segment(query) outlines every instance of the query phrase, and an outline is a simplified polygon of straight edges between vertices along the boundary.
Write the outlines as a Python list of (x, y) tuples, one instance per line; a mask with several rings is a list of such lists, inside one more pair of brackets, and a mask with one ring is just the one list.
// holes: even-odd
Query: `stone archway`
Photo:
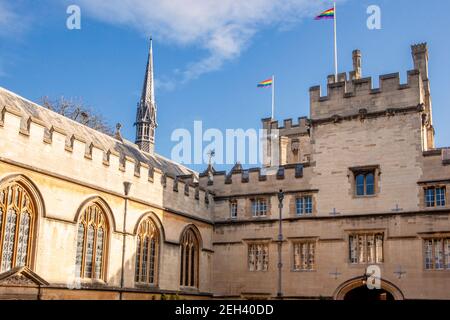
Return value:
[(403, 300), (404, 298), (403, 294), (397, 286), (387, 280), (381, 279), (381, 289), (368, 289), (366, 285), (363, 277), (358, 277), (349, 280), (341, 284), (336, 290), (333, 296), (335, 300)]

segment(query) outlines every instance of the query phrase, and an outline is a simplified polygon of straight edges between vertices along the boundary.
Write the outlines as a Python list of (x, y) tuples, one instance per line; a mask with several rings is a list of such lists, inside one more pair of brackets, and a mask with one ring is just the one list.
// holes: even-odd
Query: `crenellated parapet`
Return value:
[(283, 136), (288, 135), (307, 135), (309, 131), (309, 122), (308, 117), (304, 116), (298, 118), (296, 123), (291, 119), (287, 119), (283, 120), (283, 124), (281, 126), (278, 121), (268, 118), (262, 119), (263, 129), (270, 130), (279, 130), (279, 134)]
[[(5, 99), (1, 99), (4, 92), (0, 88), (0, 161), (28, 169), (46, 173), (47, 175), (65, 179), (81, 184), (116, 194), (123, 194), (123, 182), (132, 182), (130, 197), (146, 203), (153, 204), (194, 215), (204, 215), (204, 218), (209, 219), (208, 213), (209, 203), (212, 199), (211, 192), (198, 183), (197, 174), (156, 155), (146, 154), (138, 150), (135, 145), (125, 140), (120, 141), (79, 124), (79, 131), (75, 132), (28, 114), (16, 106), (5, 104)], [(71, 121), (57, 114), (53, 116)], [(187, 202), (191, 205), (181, 205)], [(92, 132), (92, 139), (88, 138)]]
[(399, 109), (404, 110), (408, 108), (415, 108), (423, 103), (422, 79), (419, 70), (412, 70), (407, 72), (407, 83), (401, 84), (399, 73), (386, 74), (379, 76), (379, 88), (372, 88), (372, 78), (368, 77), (348, 80), (346, 76), (342, 75), (338, 78), (338, 82), (328, 82), (326, 95), (323, 94), (320, 86), (315, 86), (310, 88), (310, 111), (312, 121), (331, 119), (338, 117), (346, 117), (359, 114), (362, 110), (369, 114), (383, 112), (389, 109), (394, 110)]
[(312, 175), (312, 165), (309, 163), (299, 163), (297, 164), (288, 164), (280, 166), (276, 168), (254, 168), (244, 169), (240, 166), (234, 166), (228, 173), (225, 171), (217, 171), (213, 173), (212, 181), (208, 174), (203, 173), (199, 175), (199, 182), (200, 186), (207, 187), (212, 193), (220, 195), (224, 192), (227, 193), (240, 190), (248, 190), (265, 192), (268, 190), (277, 190), (286, 186), (293, 185), (297, 186), (309, 181)]
[(361, 53), (358, 49), (353, 51), (353, 71), (349, 72), (348, 77), (346, 72), (328, 76), (326, 92), (319, 86), (310, 87), (310, 118), (312, 123), (335, 122), (345, 118), (351, 118), (355, 116), (362, 117), (381, 116), (385, 115), (390, 116), (408, 111), (417, 112), (425, 112), (431, 120), (431, 103), (429, 99), (428, 68), (428, 51), (426, 43), (411, 45), (411, 50), (414, 69), (407, 72), (407, 78), (406, 83), (401, 83), (399, 73), (395, 73), (380, 75), (378, 80), (379, 84), (375, 89), (372, 77), (362, 77), (361, 58)]

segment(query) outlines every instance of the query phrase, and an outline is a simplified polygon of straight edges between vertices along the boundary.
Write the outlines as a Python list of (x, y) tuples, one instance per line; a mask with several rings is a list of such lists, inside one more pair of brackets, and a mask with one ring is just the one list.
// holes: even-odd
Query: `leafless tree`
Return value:
[(58, 99), (51, 99), (46, 96), (41, 98), (41, 102), (44, 107), (49, 109), (66, 117), (87, 126), (96, 130), (102, 132), (111, 136), (114, 134), (114, 131), (107, 121), (100, 115), (95, 113), (92, 109), (84, 105), (81, 100), (69, 99), (62, 97)]

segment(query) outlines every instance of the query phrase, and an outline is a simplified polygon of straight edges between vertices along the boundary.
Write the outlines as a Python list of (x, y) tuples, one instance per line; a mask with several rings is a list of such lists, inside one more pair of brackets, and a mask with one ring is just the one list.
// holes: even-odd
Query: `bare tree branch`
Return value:
[(51, 99), (47, 96), (41, 97), (41, 104), (46, 108), (91, 128), (111, 136), (113, 135), (114, 131), (112, 127), (109, 124), (100, 114), (96, 114), (92, 109), (86, 106), (79, 100), (75, 101), (72, 99), (66, 99), (65, 97), (61, 97), (58, 99)]

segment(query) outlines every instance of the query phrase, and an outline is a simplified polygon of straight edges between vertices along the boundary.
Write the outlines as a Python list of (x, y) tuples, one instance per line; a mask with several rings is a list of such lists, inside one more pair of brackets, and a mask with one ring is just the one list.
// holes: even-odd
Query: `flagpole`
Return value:
[(272, 116), (272, 120), (274, 120), (274, 115), (275, 99), (274, 101), (275, 97), (275, 78), (273, 74), (272, 76)]
[(339, 81), (338, 80), (338, 68), (337, 63), (338, 65), (337, 48), (337, 34), (336, 30), (337, 24), (336, 5), (336, 2), (334, 2), (334, 42), (334, 57), (335, 75), (335, 82)]

